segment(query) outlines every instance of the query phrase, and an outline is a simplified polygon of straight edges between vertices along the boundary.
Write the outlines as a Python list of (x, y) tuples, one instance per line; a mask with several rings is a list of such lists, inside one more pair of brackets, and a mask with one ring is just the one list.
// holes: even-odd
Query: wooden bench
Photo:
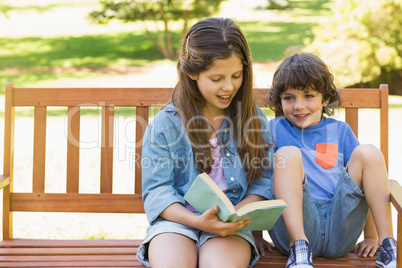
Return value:
[[(3, 239), (0, 243), (0, 267), (141, 267), (135, 256), (141, 240), (59, 240), (15, 238), (13, 234), (13, 212), (65, 212), (100, 213), (144, 213), (141, 197), (141, 165), (135, 165), (133, 194), (113, 194), (113, 149), (115, 111), (116, 107), (135, 107), (136, 121), (136, 129), (132, 139), (136, 144), (136, 154), (141, 155), (141, 146), (142, 136), (148, 121), (150, 107), (162, 105), (170, 100), (172, 88), (15, 88), (13, 83), (7, 83), (5, 95), (4, 159), (3, 174), (0, 178), (0, 186), (3, 190)], [(80, 111), (86, 106), (101, 107), (100, 186), (98, 193), (79, 193), (79, 181), (86, 179), (79, 176), (80, 166), (80, 150), (79, 146), (80, 136)], [(61, 193), (46, 193), (45, 188), (46, 145), (51, 138), (45, 134), (52, 126), (47, 126), (47, 109), (54, 106), (67, 108), (67, 134), (66, 190)], [(32, 190), (28, 192), (13, 192), (13, 184), (20, 179), (14, 176), (14, 145), (15, 111), (16, 107), (33, 107), (34, 115)], [(342, 107), (346, 109), (346, 119), (357, 136), (358, 132), (358, 108), (374, 108), (380, 110), (380, 125), (377, 129), (381, 132), (381, 148), (388, 166), (388, 85), (381, 85), (379, 89), (345, 89), (341, 90)], [(375, 267), (375, 258), (360, 258), (351, 253), (335, 260), (317, 258), (314, 262), (317, 267)], [(402, 189), (397, 182), (391, 181), (392, 191), (391, 200), (398, 213), (398, 238), (401, 238)], [(287, 259), (276, 250), (262, 258), (255, 267), (284, 267)], [(264, 100), (260, 100), (263, 106)]]

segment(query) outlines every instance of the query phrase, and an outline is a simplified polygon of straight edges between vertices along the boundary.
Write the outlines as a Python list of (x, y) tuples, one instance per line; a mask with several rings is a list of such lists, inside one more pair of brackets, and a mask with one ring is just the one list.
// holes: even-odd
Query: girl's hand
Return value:
[(358, 254), (359, 257), (372, 257), (376, 254), (378, 246), (378, 244), (377, 239), (371, 238), (365, 238), (365, 239), (357, 244), (354, 249), (354, 253)]
[(220, 209), (216, 206), (215, 206), (205, 212), (201, 215), (199, 217), (197, 221), (197, 228), (201, 230), (222, 236), (226, 236), (235, 234), (243, 228), (249, 225), (251, 222), (250, 220), (246, 221), (240, 220), (234, 223), (230, 222), (224, 222), (220, 220), (216, 214)]
[(254, 237), (256, 246), (258, 251), (261, 256), (265, 256), (265, 249), (269, 250), (268, 251), (268, 252), (272, 252), (273, 250), (273, 248), (271, 244), (265, 240), (263, 238), (262, 231), (253, 231), (252, 233)]

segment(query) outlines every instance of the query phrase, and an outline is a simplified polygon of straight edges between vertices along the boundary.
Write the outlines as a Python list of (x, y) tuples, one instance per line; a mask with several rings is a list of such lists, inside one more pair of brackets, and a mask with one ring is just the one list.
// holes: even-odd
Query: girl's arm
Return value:
[(182, 224), (189, 226), (208, 232), (221, 236), (225, 236), (235, 234), (243, 228), (249, 225), (251, 221), (243, 221), (241, 220), (233, 223), (229, 222), (222, 222), (216, 214), (219, 210), (218, 206), (213, 207), (202, 214), (198, 215), (192, 212), (179, 203), (173, 203), (164, 210), (160, 215), (164, 219)]

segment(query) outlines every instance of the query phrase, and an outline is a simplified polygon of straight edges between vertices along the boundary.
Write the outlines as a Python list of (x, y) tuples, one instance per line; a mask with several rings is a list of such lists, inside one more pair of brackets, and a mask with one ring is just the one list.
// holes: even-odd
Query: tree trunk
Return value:
[(169, 59), (173, 59), (172, 60), (176, 59), (176, 54), (173, 48), (173, 40), (172, 35), (169, 29), (168, 19), (164, 18), (165, 35), (166, 41), (166, 49), (169, 55)]

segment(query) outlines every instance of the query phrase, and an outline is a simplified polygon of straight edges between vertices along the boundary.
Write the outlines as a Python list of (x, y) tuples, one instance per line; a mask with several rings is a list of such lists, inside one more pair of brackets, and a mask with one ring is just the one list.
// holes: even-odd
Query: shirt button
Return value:
[(231, 177), (230, 180), (233, 181), (234, 181), (234, 177)]
[(226, 153), (226, 157), (229, 157), (231, 155), (228, 153)]

